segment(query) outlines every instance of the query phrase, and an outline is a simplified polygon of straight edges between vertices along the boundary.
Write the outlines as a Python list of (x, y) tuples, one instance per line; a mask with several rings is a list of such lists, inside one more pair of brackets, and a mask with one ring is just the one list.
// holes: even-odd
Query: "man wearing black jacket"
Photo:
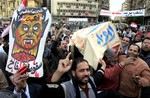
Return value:
[[(140, 56), (148, 65), (150, 68), (150, 38), (146, 37), (146, 39), (145, 37), (142, 43), (141, 51)], [(150, 92), (149, 94), (150, 90), (150, 87), (143, 87), (141, 93), (141, 98), (150, 98)]]

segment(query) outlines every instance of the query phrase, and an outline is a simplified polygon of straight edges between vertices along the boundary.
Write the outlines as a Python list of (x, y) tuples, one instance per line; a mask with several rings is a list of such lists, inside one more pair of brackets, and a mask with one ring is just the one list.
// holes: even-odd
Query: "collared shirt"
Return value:
[(79, 85), (79, 88), (80, 92), (84, 92), (87, 98), (89, 98), (89, 92), (88, 94), (89, 89), (92, 89), (91, 85), (89, 84), (91, 83), (88, 83), (86, 88), (84, 89), (82, 89)]
[[(30, 98), (30, 96), (28, 84), (27, 83), (25, 90), (22, 89), (22, 93), (23, 92), (26, 94), (27, 98)], [(21, 98), (21, 92), (19, 93), (14, 89), (13, 93), (17, 95), (17, 98)]]

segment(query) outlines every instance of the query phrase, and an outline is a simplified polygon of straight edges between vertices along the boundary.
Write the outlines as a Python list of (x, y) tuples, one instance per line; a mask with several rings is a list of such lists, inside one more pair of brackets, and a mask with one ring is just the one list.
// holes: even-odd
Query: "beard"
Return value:
[(84, 77), (80, 79), (76, 76), (75, 79), (77, 83), (77, 84), (82, 85), (86, 85), (87, 84), (89, 80), (89, 76), (84, 76)]

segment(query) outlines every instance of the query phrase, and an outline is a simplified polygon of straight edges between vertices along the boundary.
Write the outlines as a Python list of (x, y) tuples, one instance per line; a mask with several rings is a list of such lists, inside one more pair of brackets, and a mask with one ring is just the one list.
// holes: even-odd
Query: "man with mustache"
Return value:
[[(124, 61), (125, 60), (129, 57), (134, 57), (136, 58), (133, 62), (132, 64), (128, 64), (128, 66), (124, 66), (124, 67), (120, 75), (120, 79), (119, 92), (119, 96), (115, 98), (138, 98), (140, 93), (141, 88), (144, 87), (150, 86), (150, 71), (149, 67), (145, 61), (140, 58), (139, 59), (140, 47), (136, 44), (131, 44), (128, 49), (127, 55), (122, 55), (124, 56), (120, 57), (120, 61)], [(124, 63), (119, 63), (122, 65), (124, 65)]]
[[(143, 41), (142, 40), (142, 44), (140, 56), (148, 65), (150, 68), (150, 37), (145, 37)], [(143, 89), (142, 87), (141, 98), (150, 98), (150, 92), (149, 94), (150, 90), (150, 87), (144, 87)]]
[[(60, 60), (59, 63), (58, 67), (54, 74), (53, 75), (51, 80), (53, 83), (58, 81), (61, 76), (71, 68), (72, 75), (72, 79), (63, 83), (58, 87), (55, 86), (56, 88), (48, 86), (45, 86), (42, 92), (43, 98), (47, 97), (47, 93), (50, 93), (48, 97), (52, 97), (53, 96), (55, 98), (55, 97), (60, 98), (97, 98), (97, 94), (96, 85), (100, 84), (103, 79), (104, 73), (104, 72), (106, 65), (104, 61), (102, 60), (100, 60), (100, 62), (102, 65), (102, 66), (93, 76), (89, 76), (91, 75), (90, 71), (90, 67), (88, 63), (85, 59), (81, 58), (78, 58), (73, 61), (69, 61), (69, 57), (71, 56), (66, 56), (68, 57), (64, 60)], [(58, 93), (60, 94), (57, 94)]]

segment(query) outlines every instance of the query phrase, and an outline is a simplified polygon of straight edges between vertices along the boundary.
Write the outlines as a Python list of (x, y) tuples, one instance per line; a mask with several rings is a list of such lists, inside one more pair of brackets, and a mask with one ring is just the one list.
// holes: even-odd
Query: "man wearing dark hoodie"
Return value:
[[(141, 51), (140, 56), (148, 65), (150, 68), (150, 38), (146, 37), (146, 39), (145, 37), (142, 43)], [(141, 94), (141, 98), (150, 98), (150, 92), (149, 94), (150, 90), (150, 87), (143, 87), (142, 90)]]

